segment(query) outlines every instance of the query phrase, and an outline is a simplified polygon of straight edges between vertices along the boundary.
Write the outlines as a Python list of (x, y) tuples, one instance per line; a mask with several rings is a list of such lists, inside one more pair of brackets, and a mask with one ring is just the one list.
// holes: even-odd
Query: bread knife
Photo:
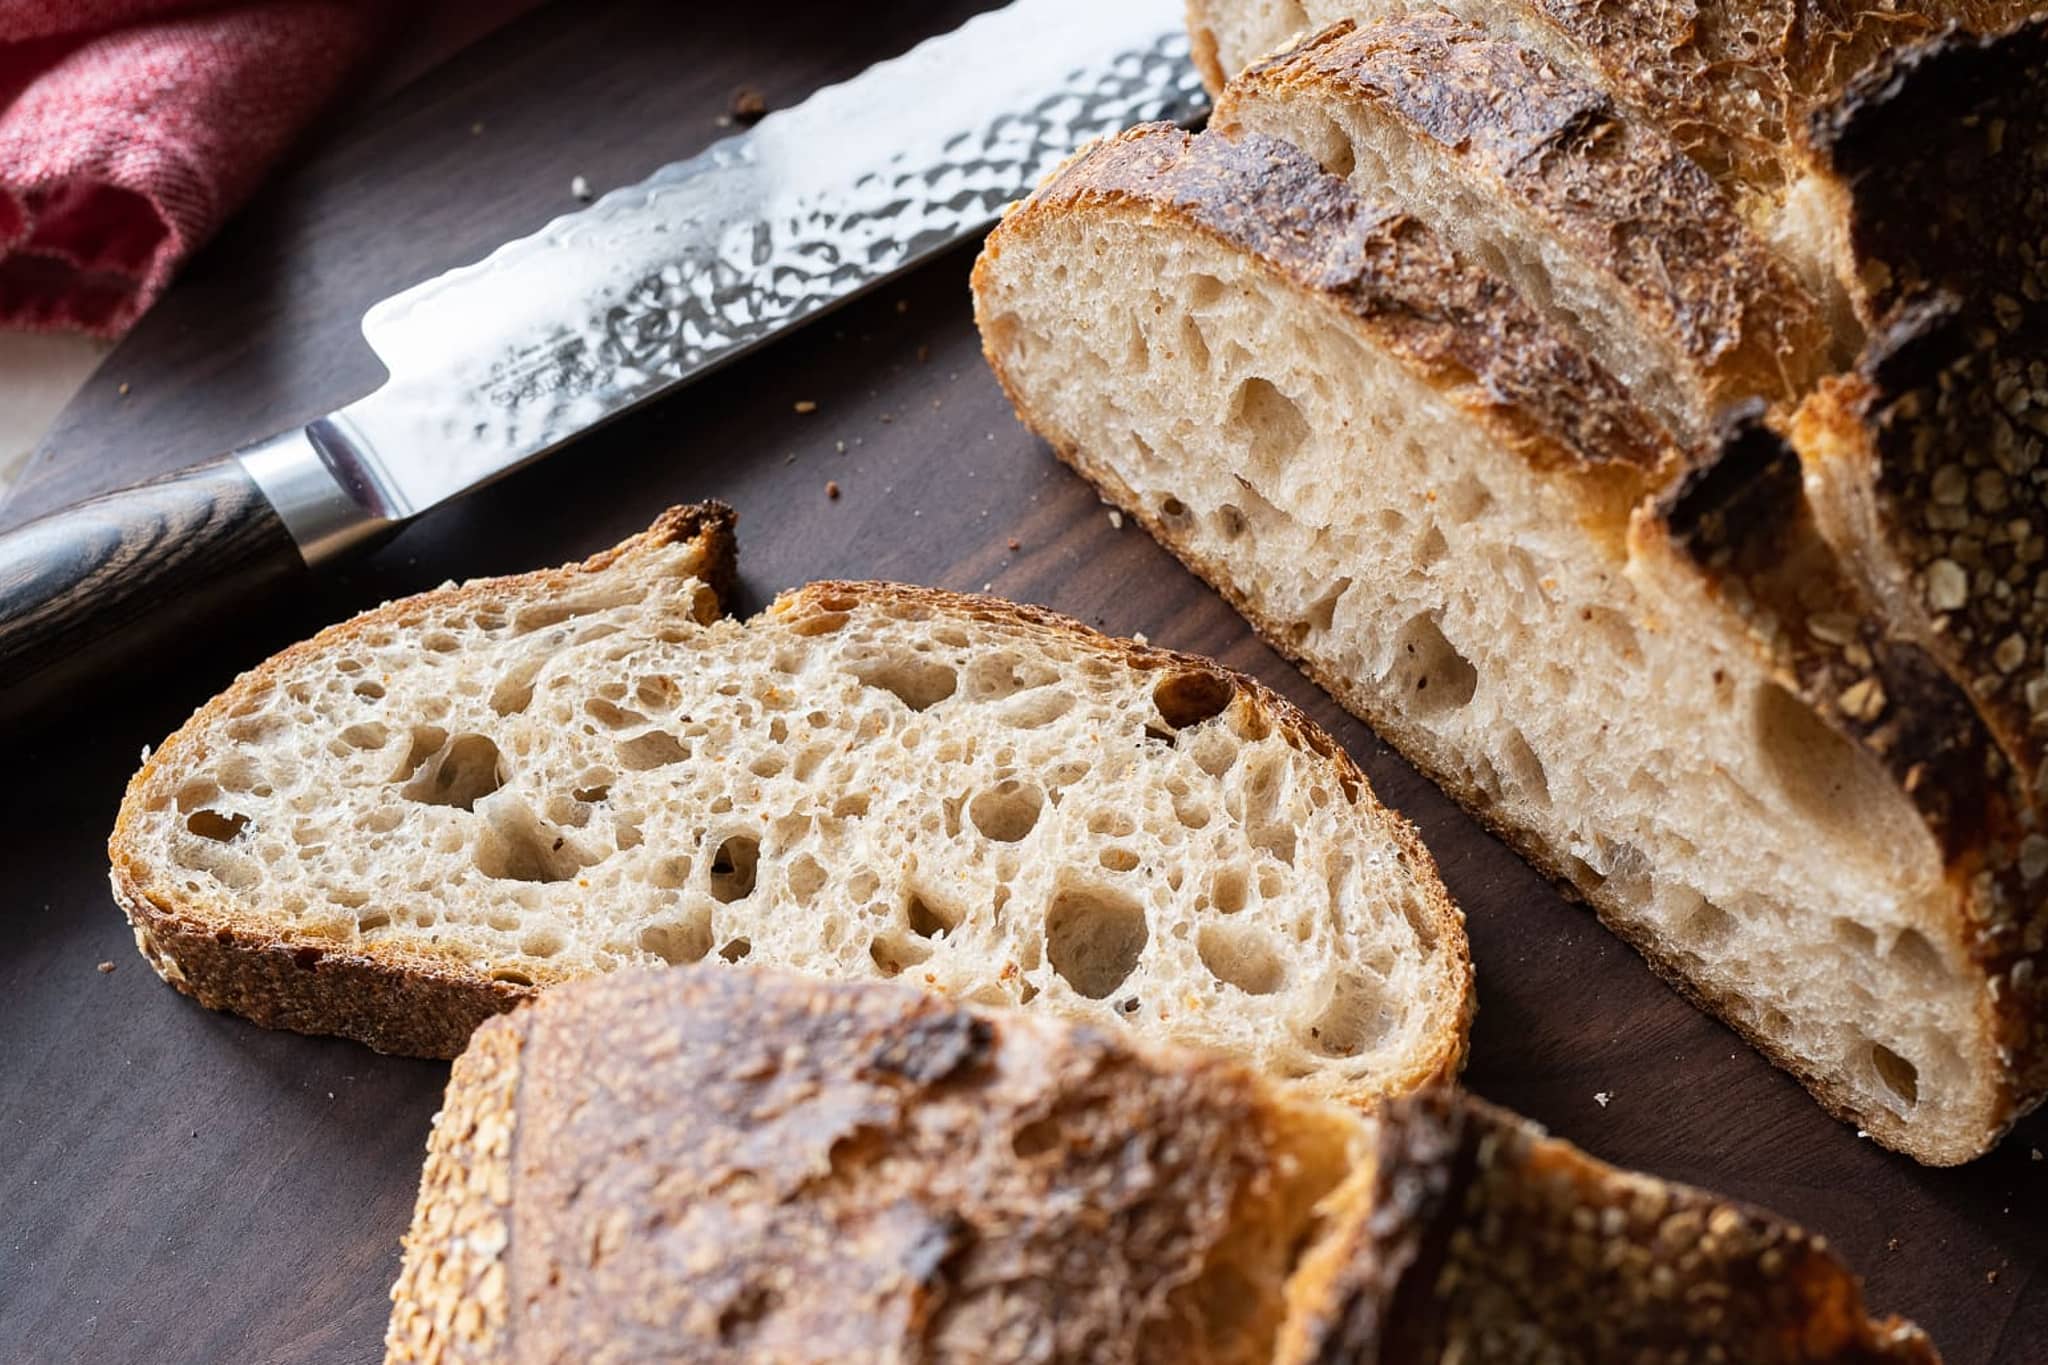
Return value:
[(0, 711), (21, 709), (221, 610), (375, 545), (398, 528), (711, 371), (977, 233), (1083, 143), (1146, 119), (1197, 120), (1208, 102), (1189, 59), (1182, 0), (1015, 0), (680, 161), (459, 268), (380, 301), (362, 318), (363, 335), (388, 372), (380, 388), (332, 413), (201, 464), (72, 506), (0, 536)]

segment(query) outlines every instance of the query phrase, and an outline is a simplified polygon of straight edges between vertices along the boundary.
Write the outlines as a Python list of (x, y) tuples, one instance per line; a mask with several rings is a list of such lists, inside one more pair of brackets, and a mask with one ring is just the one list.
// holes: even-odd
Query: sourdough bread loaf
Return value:
[(1307, 1098), (1216, 1056), (1144, 1045), (1128, 1029), (968, 1007), (892, 985), (828, 983), (761, 970), (696, 967), (572, 984), (479, 1029), (454, 1068), (431, 1138), (386, 1340), (388, 1365), (535, 1360), (1214, 1362), (1608, 1362), (1720, 1358), (1751, 1363), (1935, 1361), (1933, 1350), (1910, 1324), (1868, 1319), (1856, 1281), (1819, 1239), (1762, 1211), (1603, 1165), (1509, 1114), (1443, 1091), (1398, 1101), (1374, 1116)]
[(1897, 620), (1832, 542), (1779, 431), (1751, 412), (1697, 446), (1678, 440), (1569, 329), (1401, 207), (1367, 199), (1290, 144), (1246, 130), (1188, 136), (1153, 126), (1096, 147), (1049, 182), (993, 234), (976, 271), (976, 304), (990, 361), (1024, 417), (1066, 459), (1220, 589), (1275, 643), (1501, 834), (1589, 902), (1665, 974), (1799, 1076), (1825, 1105), (1880, 1140), (1934, 1163), (1979, 1154), (2048, 1088), (2048, 1013), (2038, 984), (2048, 920), (2027, 879), (2038, 813), (1968, 684)]
[(786, 595), (751, 622), (718, 617), (716, 588), (730, 573), (729, 513), (682, 508), (616, 550), (562, 570), (471, 583), (391, 604), (329, 630), (245, 675), (161, 746), (133, 781), (111, 842), (115, 892), (156, 970), (202, 1002), (275, 1026), (352, 1037), (386, 1051), (451, 1057), (481, 1019), (562, 980), (654, 963), (772, 963), (834, 978), (901, 978), (952, 996), (1097, 1020), (1105, 1026), (1220, 1048), (1321, 1094), (1364, 1102), (1457, 1071), (1473, 1001), (1462, 921), (1409, 825), (1381, 807), (1344, 751), (1282, 698), (1209, 662), (1102, 636), (1053, 614), (992, 599), (886, 584), (819, 583)]

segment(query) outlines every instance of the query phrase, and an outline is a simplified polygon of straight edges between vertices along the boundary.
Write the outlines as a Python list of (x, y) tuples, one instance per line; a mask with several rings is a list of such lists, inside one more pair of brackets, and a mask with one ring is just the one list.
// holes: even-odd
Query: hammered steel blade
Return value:
[(391, 374), (384, 387), (308, 429), (332, 473), (384, 516), (403, 519), (525, 463), (978, 231), (1082, 143), (1145, 119), (1193, 120), (1207, 103), (1187, 55), (1181, 0), (1017, 0), (664, 169), (489, 255), (375, 305), (363, 320), (364, 334)]

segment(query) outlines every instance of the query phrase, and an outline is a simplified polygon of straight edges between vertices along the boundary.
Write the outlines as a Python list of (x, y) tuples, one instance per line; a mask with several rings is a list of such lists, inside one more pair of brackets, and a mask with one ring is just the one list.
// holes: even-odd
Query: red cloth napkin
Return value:
[(248, 0), (235, 4), (196, 4), (191, 0), (0, 0), (0, 328), (77, 331), (117, 337), (154, 301), (180, 262), (208, 238), (348, 76), (382, 27), (386, 6), (366, 0)]

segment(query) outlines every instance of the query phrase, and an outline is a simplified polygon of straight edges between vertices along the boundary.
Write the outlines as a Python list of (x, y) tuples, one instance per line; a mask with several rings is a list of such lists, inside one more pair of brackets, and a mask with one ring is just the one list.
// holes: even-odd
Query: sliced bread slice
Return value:
[(1644, 407), (1690, 447), (1707, 439), (1721, 411), (1742, 399), (1795, 400), (1828, 370), (1836, 342), (1817, 298), (1747, 226), (1719, 187), (1662, 132), (1621, 112), (1605, 92), (1563, 74), (1541, 56), (1447, 13), (1430, 12), (1358, 28), (1345, 21), (1254, 63), (1222, 91), (1209, 127), (1277, 136), (1307, 152), (1369, 200), (1384, 199), (1424, 220), (1455, 253), (1492, 270), (1620, 380)]
[(1376, 1117), (1305, 1098), (1215, 1056), (1139, 1045), (1129, 1031), (964, 1007), (892, 985), (827, 984), (777, 973), (693, 968), (575, 984), (482, 1027), (456, 1063), (433, 1131), (386, 1339), (388, 1365), (667, 1358), (703, 1361), (1124, 1361), (1194, 1365), (1723, 1359), (1754, 1363), (1935, 1361), (1933, 1350), (1908, 1323), (1868, 1320), (1856, 1280), (1818, 1239), (1771, 1215), (1601, 1164), (1513, 1116), (1446, 1092), (1397, 1101)]
[(1286, 143), (1149, 127), (1097, 147), (1041, 189), (993, 233), (974, 276), (988, 358), (1025, 418), (1066, 459), (1228, 596), (1266, 636), (1497, 831), (1588, 901), (1664, 973), (1798, 1075), (1827, 1107), (1880, 1140), (1934, 1163), (1980, 1154), (2048, 1088), (2036, 966), (2039, 898), (1986, 889), (2022, 862), (2030, 811), (1966, 693), (1859, 593), (1816, 530), (1795, 462), (1758, 457), (1761, 441), (1697, 467), (1670, 456), (1657, 424), (1504, 285), (1451, 257), (1411, 219), (1387, 217)]
[(478, 1021), (558, 981), (636, 965), (709, 961), (775, 963), (841, 979), (897, 976), (981, 1003), (1024, 1005), (1229, 1051), (1324, 1094), (1365, 1101), (1457, 1070), (1473, 1002), (1462, 920), (1410, 826), (1381, 807), (1342, 748), (1278, 695), (1206, 661), (1104, 637), (1060, 616), (998, 600), (887, 584), (821, 583), (786, 595), (752, 622), (718, 619), (706, 576), (724, 520), (684, 509), (611, 553), (563, 570), (473, 583), (390, 604), (325, 632), (244, 676), (163, 744), (133, 781), (112, 839), (114, 888), (151, 963), (183, 991), (271, 1026), (350, 1036), (386, 1051), (452, 1057)]

